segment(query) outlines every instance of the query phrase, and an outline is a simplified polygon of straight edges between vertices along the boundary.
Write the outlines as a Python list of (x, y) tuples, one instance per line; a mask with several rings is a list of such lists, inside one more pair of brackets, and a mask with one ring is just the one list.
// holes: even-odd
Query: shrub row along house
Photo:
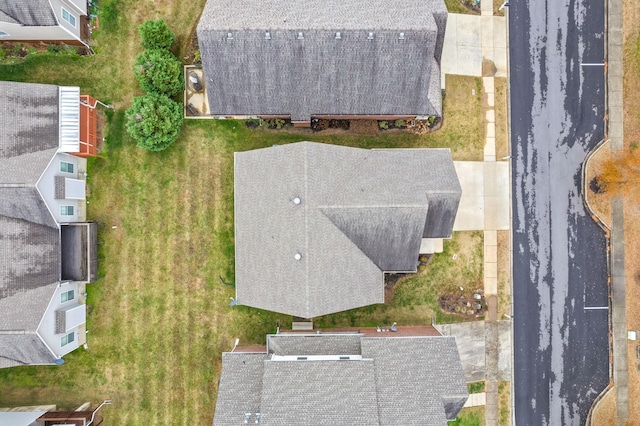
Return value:
[(96, 154), (96, 130), (95, 99), (80, 95), (79, 88), (37, 84), (0, 82), (0, 368), (24, 365), (60, 363), (60, 358), (85, 342), (86, 306), (84, 302), (84, 285), (96, 278), (97, 224), (86, 222), (86, 158)]
[(71, 45), (77, 45), (86, 46), (90, 38), (89, 21), (87, 14), (87, 0), (30, 0), (26, 1), (0, 0), (0, 41), (16, 41), (27, 42), (31, 41), (60, 42)]
[(391, 119), (421, 116), (440, 116), (442, 112), (440, 63), (448, 11), (442, 0), (413, 1), (363, 0), (350, 1), (322, 0), (299, 1), (265, 0), (208, 0), (197, 29), (210, 113), (214, 116), (253, 116), (290, 118), (295, 125), (309, 126), (311, 118), (348, 118)]

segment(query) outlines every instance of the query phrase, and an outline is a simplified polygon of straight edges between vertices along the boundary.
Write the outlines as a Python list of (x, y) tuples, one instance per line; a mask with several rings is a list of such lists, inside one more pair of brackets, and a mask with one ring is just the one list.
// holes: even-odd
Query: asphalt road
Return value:
[(593, 400), (609, 383), (608, 310), (600, 308), (608, 306), (606, 244), (605, 235), (585, 210), (580, 192), (582, 164), (587, 153), (603, 138), (604, 96), (604, 67), (581, 64), (604, 63), (604, 0), (511, 0), (509, 16), (513, 212), (514, 350), (515, 419), (517, 425), (563, 425), (584, 424)]

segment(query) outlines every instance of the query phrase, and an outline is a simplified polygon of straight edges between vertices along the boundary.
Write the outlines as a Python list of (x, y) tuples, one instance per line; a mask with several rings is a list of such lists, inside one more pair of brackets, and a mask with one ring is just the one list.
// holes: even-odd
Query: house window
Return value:
[(68, 344), (73, 342), (75, 339), (74, 332), (72, 332), (66, 335), (61, 338), (61, 346), (64, 346)]
[(61, 206), (61, 215), (64, 216), (71, 216), (74, 214), (74, 210), (73, 206), (72, 206), (65, 205)]
[(71, 290), (61, 293), (61, 303), (64, 303), (70, 301), (74, 299), (74, 290)]
[(67, 21), (68, 23), (74, 27), (76, 27), (76, 19), (74, 15), (73, 15), (69, 12), (66, 9), (62, 8), (62, 16), (63, 20)]
[(2, 30), (0, 30), (0, 37), (7, 37), (11, 35), (6, 32)]
[(72, 163), (61, 161), (60, 164), (60, 170), (61, 172), (72, 173), (74, 172), (74, 164)]

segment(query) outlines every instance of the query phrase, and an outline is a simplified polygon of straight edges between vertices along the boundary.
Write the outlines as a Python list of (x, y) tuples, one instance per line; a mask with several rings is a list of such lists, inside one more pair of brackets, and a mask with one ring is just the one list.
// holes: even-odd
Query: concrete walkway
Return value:
[(481, 406), (485, 406), (486, 404), (486, 394), (487, 393), (484, 392), (480, 393), (470, 394), (468, 399), (464, 405), (464, 408)]
[(504, 16), (492, 16), (492, 1), (481, 1), (482, 15), (449, 14), (448, 17), (441, 62), (442, 84), (444, 85), (444, 75), (449, 74), (481, 77), (488, 74), (488, 70), (493, 69), (492, 75), (499, 77), (507, 77), (507, 59), (506, 20)]

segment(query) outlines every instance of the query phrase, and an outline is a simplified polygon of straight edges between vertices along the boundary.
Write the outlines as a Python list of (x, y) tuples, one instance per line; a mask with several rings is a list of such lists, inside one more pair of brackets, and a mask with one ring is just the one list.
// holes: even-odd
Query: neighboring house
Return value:
[(234, 166), (236, 297), (238, 304), (309, 318), (378, 303), (384, 303), (384, 273), (416, 272), (422, 241), (450, 237), (461, 194), (460, 184), (448, 149), (391, 149), (369, 150), (309, 142), (292, 144), (236, 153)]
[(208, 0), (199, 22), (197, 30), (210, 112), (212, 116), (273, 116), (290, 117), (294, 124), (309, 125), (312, 118), (370, 118), (385, 119), (424, 116), (438, 116), (442, 115), (440, 63), (448, 11), (443, 0), (424, 0), (419, 2), (403, 0), (319, 0), (297, 1), (269, 0)]
[(37, 41), (88, 46), (90, 35), (89, 27), (90, 23), (87, 14), (87, 0), (0, 0), (0, 41), (20, 41), (24, 42)]
[(411, 327), (418, 332), (396, 337), (396, 333), (387, 331), (379, 332), (369, 329), (350, 333), (320, 332), (316, 334), (284, 333), (267, 336), (267, 347), (263, 350), (237, 348), (233, 352), (223, 353), (214, 424), (220, 426), (247, 423), (273, 426), (296, 425), (422, 425), (445, 425), (456, 417), (468, 398), (468, 391), (454, 337), (442, 336), (432, 327)]
[(79, 88), (26, 83), (0, 82), (0, 368), (13, 366), (58, 363), (60, 358), (85, 342), (86, 307), (84, 303), (85, 284), (95, 279), (97, 256), (97, 225), (86, 221), (86, 156), (95, 155), (95, 110), (81, 103)]
[(98, 426), (103, 423), (103, 419), (98, 411), (101, 406), (92, 410), (89, 403), (85, 403), (75, 411), (57, 411), (55, 405), (37, 406), (6, 408), (0, 408), (0, 425), (5, 426), (52, 426), (56, 425), (75, 426)]

